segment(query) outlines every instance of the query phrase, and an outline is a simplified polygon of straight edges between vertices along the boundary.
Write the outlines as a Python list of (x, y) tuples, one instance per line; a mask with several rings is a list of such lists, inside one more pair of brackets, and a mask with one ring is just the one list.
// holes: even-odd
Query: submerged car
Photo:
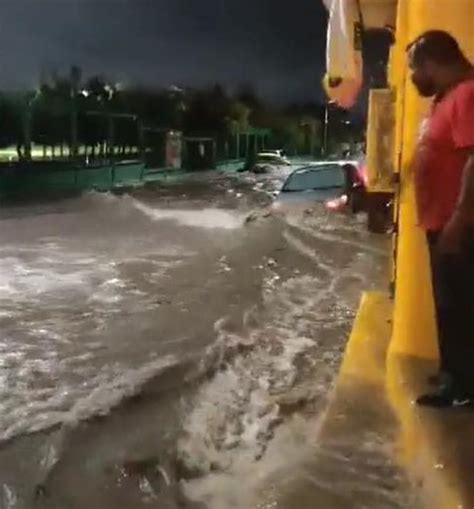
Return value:
[(307, 208), (317, 202), (325, 203), (328, 208), (334, 210), (348, 209), (357, 212), (363, 208), (365, 187), (358, 174), (355, 164), (346, 161), (322, 162), (314, 163), (298, 168), (289, 175), (281, 190), (277, 195), (274, 204), (275, 209)]
[(264, 152), (257, 154), (256, 159), (250, 167), (250, 172), (257, 174), (267, 173), (271, 172), (274, 168), (285, 167), (291, 166), (291, 162), (284, 156), (278, 151), (271, 151), (269, 152)]
[(275, 149), (269, 150), (271, 149), (267, 149), (261, 154), (277, 155), (275, 156), (286, 158), (286, 155), (284, 150), (280, 149)]

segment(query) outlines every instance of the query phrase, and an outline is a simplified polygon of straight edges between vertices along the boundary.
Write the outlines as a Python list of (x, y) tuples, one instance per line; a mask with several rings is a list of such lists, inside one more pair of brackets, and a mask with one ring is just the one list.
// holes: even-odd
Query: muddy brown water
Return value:
[[(361, 291), (385, 285), (388, 250), (387, 239), (366, 233), (362, 218), (330, 215), (318, 206), (308, 213), (283, 219), (266, 214), (272, 191), (280, 185), (282, 176), (235, 178), (205, 174), (182, 183), (121, 194), (92, 194), (49, 202), (20, 203), (0, 208), (0, 505), (2, 509), (33, 508), (67, 509), (176, 508), (240, 509), (301, 506), (302, 492), (283, 502), (275, 478), (309, 479), (317, 487), (326, 471), (325, 489), (331, 491), (331, 480), (344, 467), (336, 450), (325, 452), (325, 469), (307, 468), (310, 443), (329, 399)], [(351, 508), (407, 508), (408, 484), (390, 462), (389, 447), (372, 434), (367, 445), (393, 481), (388, 483), (372, 475), (354, 476), (351, 482), (374, 496), (349, 499)], [(316, 490), (313, 507), (328, 507), (319, 496)], [(334, 478), (333, 490), (342, 489)], [(312, 497), (307, 484), (303, 492)]]

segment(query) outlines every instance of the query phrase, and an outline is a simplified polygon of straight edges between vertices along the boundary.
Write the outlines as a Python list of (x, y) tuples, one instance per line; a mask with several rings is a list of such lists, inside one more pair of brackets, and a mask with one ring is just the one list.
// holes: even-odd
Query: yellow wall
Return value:
[(392, 59), (393, 67), (391, 74), (397, 93), (397, 126), (396, 159), (401, 176), (399, 237), (397, 247), (397, 265), (393, 339), (390, 352), (407, 354), (425, 358), (437, 358), (436, 336), (427, 251), (423, 235), (416, 225), (415, 205), (410, 166), (417, 138), (418, 126), (429, 103), (418, 97), (406, 74), (406, 62), (404, 52), (405, 45), (426, 30), (433, 29), (444, 29), (453, 34), (459, 41), (468, 55), (474, 60), (474, 0), (399, 0), (397, 27), (397, 42)]

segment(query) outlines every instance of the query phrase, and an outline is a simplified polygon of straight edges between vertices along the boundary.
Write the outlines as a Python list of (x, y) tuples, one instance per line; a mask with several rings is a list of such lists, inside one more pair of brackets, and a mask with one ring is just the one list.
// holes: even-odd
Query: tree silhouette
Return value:
[[(165, 130), (178, 130), (191, 137), (211, 137), (216, 140), (219, 158), (237, 154), (238, 133), (246, 133), (251, 126), (272, 129), (274, 136), (270, 143), (279, 148), (285, 148), (291, 152), (313, 151), (320, 135), (320, 105), (296, 105), (287, 109), (270, 108), (261, 100), (252, 84), (242, 84), (233, 96), (219, 83), (199, 89), (185, 89), (175, 86), (160, 90), (137, 86), (124, 89), (116, 87), (108, 78), (102, 75), (84, 76), (80, 68), (73, 66), (66, 74), (55, 72), (44, 73), (38, 89), (25, 94), (0, 94), (0, 113), (2, 120), (0, 131), (0, 147), (17, 146), (19, 158), (28, 158), (28, 132), (31, 131), (31, 141), (36, 144), (54, 148), (59, 146), (60, 154), (65, 155), (64, 148), (69, 145), (68, 153), (75, 157), (85, 148), (89, 157), (105, 156), (105, 147), (111, 133), (110, 114), (132, 114), (136, 120), (123, 116), (114, 120), (113, 131), (115, 143), (122, 155), (131, 147), (139, 147), (139, 127), (143, 126), (155, 135), (149, 137), (148, 144), (152, 148), (163, 144)], [(112, 156), (109, 147), (108, 156)]]

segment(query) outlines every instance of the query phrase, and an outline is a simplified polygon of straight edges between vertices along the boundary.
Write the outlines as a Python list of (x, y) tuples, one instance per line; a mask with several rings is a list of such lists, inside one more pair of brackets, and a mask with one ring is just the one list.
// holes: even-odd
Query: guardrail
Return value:
[(139, 185), (144, 184), (145, 166), (139, 159), (114, 163), (110, 162), (82, 166), (63, 162), (43, 164), (7, 165), (0, 169), (0, 194), (25, 194), (51, 192), (76, 192), (92, 190), (105, 191), (121, 187)]

